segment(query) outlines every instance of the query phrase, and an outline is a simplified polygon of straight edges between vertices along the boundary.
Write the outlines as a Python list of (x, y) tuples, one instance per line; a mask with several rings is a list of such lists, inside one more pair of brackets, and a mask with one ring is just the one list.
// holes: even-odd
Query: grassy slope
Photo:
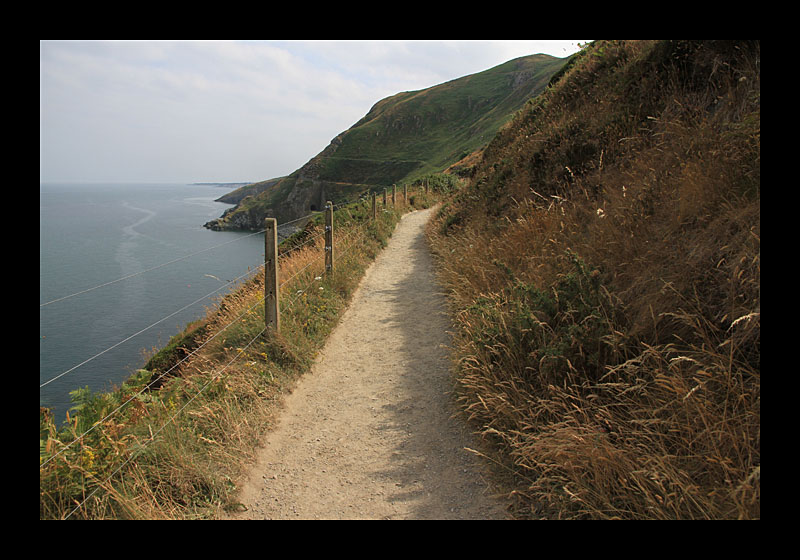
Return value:
[(283, 178), (274, 178), (242, 186), (216, 199), (217, 201), (232, 204), (237, 204), (247, 196), (252, 196), (264, 191), (269, 187), (277, 183), (277, 182)]
[(298, 217), (286, 209), (285, 201), (293, 190), (324, 190), (330, 200), (352, 200), (358, 194), (370, 190), (381, 190), (395, 183), (409, 183), (427, 174), (441, 171), (468, 154), (484, 146), (501, 126), (531, 97), (543, 90), (551, 76), (565, 64), (565, 60), (544, 55), (533, 55), (513, 60), (491, 69), (419, 91), (399, 93), (376, 103), (367, 115), (338, 137), (325, 149), (302, 168), (259, 195), (247, 200), (237, 211), (258, 215), (252, 222), (259, 225), (269, 209), (282, 221)]
[(554, 87), (532, 102), (487, 146), (471, 184), (445, 208), (429, 232), (457, 318), (454, 355), (464, 410), (497, 451), (496, 459), (512, 472), (518, 515), (585, 518), (760, 518), (760, 48), (757, 42), (674, 41), (604, 42), (592, 44)]
[[(564, 60), (539, 55), (513, 60), (486, 71), (468, 76), (421, 91), (400, 93), (377, 104), (366, 117), (349, 130), (332, 159), (369, 160), (390, 160), (420, 163), (410, 174), (402, 177), (385, 176), (381, 184), (414, 180), (418, 175), (443, 169), (466, 154), (482, 147), (525, 101), (543, 89), (552, 74), (564, 64)], [(513, 87), (517, 77), (522, 87)]]

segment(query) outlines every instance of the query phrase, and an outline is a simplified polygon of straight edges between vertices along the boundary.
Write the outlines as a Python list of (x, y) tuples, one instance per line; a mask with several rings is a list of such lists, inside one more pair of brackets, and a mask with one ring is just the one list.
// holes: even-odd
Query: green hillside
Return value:
[(515, 59), (488, 70), (444, 83), (424, 90), (400, 93), (377, 102), (363, 118), (333, 140), (328, 147), (291, 175), (271, 184), (256, 194), (245, 199), (221, 218), (205, 225), (213, 229), (260, 229), (266, 216), (277, 217), (279, 221), (287, 221), (321, 208), (327, 200), (350, 200), (367, 191), (380, 191), (396, 183), (410, 183), (430, 173), (440, 172), (469, 154), (484, 147), (504, 123), (531, 98), (543, 91), (551, 77), (564, 66), (567, 59), (538, 54)]

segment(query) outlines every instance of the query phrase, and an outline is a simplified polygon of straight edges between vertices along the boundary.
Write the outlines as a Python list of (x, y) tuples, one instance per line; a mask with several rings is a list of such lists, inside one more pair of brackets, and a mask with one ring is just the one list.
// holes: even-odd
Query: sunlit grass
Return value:
[[(509, 489), (521, 517), (657, 519), (751, 519), (760, 517), (760, 101), (758, 49), (751, 46), (657, 42), (597, 42), (556, 86), (510, 123), (486, 149), (471, 184), (446, 205), (428, 232), (455, 315), (454, 352), (462, 409), (494, 449), (493, 459), (516, 477)], [(709, 75), (721, 63), (727, 71)]]
[(88, 389), (73, 391), (74, 406), (63, 426), (45, 409), (40, 410), (40, 519), (162, 519), (214, 517), (222, 508), (237, 507), (231, 501), (246, 466), (253, 461), (260, 437), (273, 425), (276, 406), (311, 364), (339, 319), (366, 268), (385, 245), (402, 213), (414, 207), (382, 208), (374, 222), (370, 206), (360, 203), (336, 209), (334, 246), (338, 255), (333, 274), (325, 274), (322, 227), (318, 221), (309, 225), (306, 232), (279, 252), (281, 332), (264, 331), (264, 280), (260, 270), (209, 309), (205, 318), (196, 322), (148, 360), (147, 368), (139, 371), (114, 392), (92, 394)]

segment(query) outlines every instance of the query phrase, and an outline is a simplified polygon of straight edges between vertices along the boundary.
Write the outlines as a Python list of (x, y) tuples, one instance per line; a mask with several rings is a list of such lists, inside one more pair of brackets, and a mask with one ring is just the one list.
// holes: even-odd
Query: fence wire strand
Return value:
[(262, 298), (226, 325), (220, 329), (200, 345), (171, 367), (156, 378), (152, 380), (137, 393), (133, 395), (127, 400), (100, 420), (96, 421), (92, 426), (79, 436), (41, 464), (41, 468), (61, 454), (92, 431), (99, 425), (103, 423), (137, 397), (141, 395), (153, 385), (171, 372), (183, 363), (222, 333), (237, 321), (252, 311), (255, 307), (264, 302), (265, 298)]
[(241, 279), (258, 271), (264, 265), (261, 265), (252, 271), (248, 270), (248, 272), (223, 285), (211, 292), (197, 299), (183, 307), (164, 317), (144, 328), (89, 358), (45, 382), (40, 384), (41, 388), (58, 379), (124, 343), (134, 338), (140, 334), (159, 324), (169, 318), (194, 305), (233, 284)]
[(190, 403), (196, 398), (213, 382), (220, 378), (226, 369), (237, 359), (266, 331), (266, 327), (260, 332), (243, 347), (235, 357), (229, 362), (193, 396), (170, 418), (160, 427), (156, 431), (151, 433), (150, 440), (143, 445), (138, 449), (116, 469), (100, 484), (73, 509), (64, 519), (67, 519), (84, 505), (100, 488), (104, 486), (123, 468), (141, 453), (149, 445), (155, 441), (155, 437), (177, 418)]
[[(44, 467), (118, 412), (134, 399), (141, 395), (153, 385), (189, 359), (228, 328), (266, 300), (262, 297), (245, 311), (221, 328), (183, 358), (157, 377), (100, 420), (96, 421), (86, 431), (41, 463), (40, 467)], [(103, 487), (123, 468), (135, 458), (171, 423), (213, 382), (220, 378), (225, 371), (267, 330), (266, 326), (252, 339), (195, 394), (172, 416), (151, 435), (150, 439), (138, 449), (76, 506), (64, 519), (68, 518), (81, 508), (99, 489)], [(249, 275), (253, 275), (266, 265), (262, 264), (224, 285), (97, 354), (40, 385), (40, 388), (50, 383), (180, 312), (242, 279)], [(345, 247), (337, 251), (338, 258), (342, 258), (363, 241), (366, 236), (371, 220), (365, 220), (363, 224), (355, 225), (344, 235), (337, 238), (334, 242), (335, 246)], [(41, 304), (41, 307), (103, 287), (174, 263), (247, 237), (265, 232), (261, 231), (185, 256), (116, 280)], [(280, 290), (326, 255), (322, 252), (280, 284)], [(296, 301), (302, 297), (321, 276), (316, 274), (301, 290), (297, 290), (284, 310), (290, 309)], [(283, 259), (312, 242), (316, 246), (316, 241), (326, 234), (321, 233), (290, 249), (279, 258)], [(280, 225), (288, 225), (310, 217), (321, 212), (313, 213)], [(353, 204), (340, 202), (332, 206), (340, 208), (345, 204)], [(360, 196), (360, 202), (369, 201)]]

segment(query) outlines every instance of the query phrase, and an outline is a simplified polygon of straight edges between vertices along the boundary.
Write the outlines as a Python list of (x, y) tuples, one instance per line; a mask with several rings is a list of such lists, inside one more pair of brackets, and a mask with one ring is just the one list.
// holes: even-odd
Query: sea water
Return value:
[(214, 185), (180, 184), (40, 184), (40, 405), (52, 409), (59, 424), (72, 404), (69, 391), (87, 386), (94, 392), (112, 390), (144, 364), (148, 355), (162, 347), (189, 322), (199, 318), (230, 288), (224, 285), (264, 264), (264, 233), (242, 232), (214, 232), (203, 227), (204, 223), (221, 215), (230, 205), (214, 201), (230, 189)]

